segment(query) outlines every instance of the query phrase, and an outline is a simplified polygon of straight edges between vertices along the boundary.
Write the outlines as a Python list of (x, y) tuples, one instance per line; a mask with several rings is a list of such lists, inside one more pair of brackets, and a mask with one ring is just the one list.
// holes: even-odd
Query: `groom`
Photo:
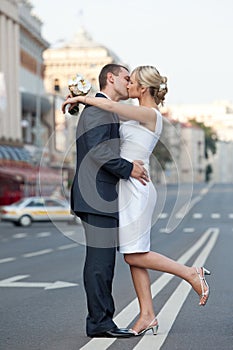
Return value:
[[(89, 337), (117, 337), (126, 338), (134, 335), (127, 329), (121, 329), (117, 327), (112, 318), (115, 310), (112, 295), (112, 283), (114, 272), (118, 230), (118, 199), (117, 186), (119, 179), (127, 179), (131, 176), (145, 183), (145, 169), (137, 162), (130, 162), (120, 157), (119, 119), (116, 114), (102, 110), (96, 107), (87, 105), (83, 111), (78, 122), (76, 138), (77, 160), (76, 171), (71, 190), (71, 208), (74, 213), (81, 218), (84, 227), (86, 239), (86, 258), (84, 268), (84, 284), (87, 300), (88, 314), (86, 322), (86, 332)], [(100, 92), (95, 96), (109, 98), (114, 101), (124, 100), (128, 99), (128, 92), (127, 87), (129, 80), (129, 70), (123, 66), (114, 64), (108, 64), (102, 68), (99, 77)]]

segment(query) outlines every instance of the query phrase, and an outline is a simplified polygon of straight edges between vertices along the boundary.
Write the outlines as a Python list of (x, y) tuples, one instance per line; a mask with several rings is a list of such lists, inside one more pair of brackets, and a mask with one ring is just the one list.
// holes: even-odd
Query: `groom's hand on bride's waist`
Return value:
[(131, 173), (131, 177), (135, 178), (140, 181), (143, 185), (147, 185), (145, 184), (150, 181), (148, 176), (148, 172), (147, 171), (143, 166), (144, 163), (140, 160), (134, 160), (133, 163), (133, 168)]

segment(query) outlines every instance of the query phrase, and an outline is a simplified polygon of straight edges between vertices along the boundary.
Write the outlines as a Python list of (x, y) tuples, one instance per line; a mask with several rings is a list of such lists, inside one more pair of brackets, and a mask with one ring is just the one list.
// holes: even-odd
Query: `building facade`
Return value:
[(22, 144), (21, 115), (21, 105), (19, 89), (19, 69), (20, 65), (19, 48), (19, 37), (20, 27), (17, 0), (1, 0), (0, 3), (0, 140), (1, 144), (14, 142), (16, 144)]
[(52, 193), (53, 187), (57, 186), (61, 181), (57, 174), (50, 169), (48, 157), (42, 157), (46, 149), (47, 128), (44, 119), (51, 107), (51, 103), (45, 93), (43, 82), (43, 76), (44, 70), (42, 53), (50, 45), (41, 37), (41, 29), (42, 23), (32, 12), (32, 6), (30, 1), (24, 0), (17, 1), (11, 0), (1, 0), (0, 5), (0, 184), (0, 204), (9, 204), (22, 197), (41, 193), (48, 194)]
[[(232, 176), (228, 173), (232, 166), (233, 152), (233, 104), (228, 101), (217, 101), (211, 104), (193, 105), (173, 105), (169, 107), (169, 112), (175, 120), (186, 123), (191, 119), (195, 119), (199, 122), (203, 122), (207, 126), (211, 127), (216, 132), (218, 140), (217, 145), (217, 153), (213, 156), (209, 155), (208, 164), (212, 167), (213, 171), (211, 175), (211, 180), (219, 182), (226, 182), (226, 179), (233, 183)], [(227, 155), (223, 156), (223, 150), (225, 150)]]
[(211, 104), (202, 104), (190, 105), (192, 104), (172, 105), (168, 107), (172, 115), (173, 119), (182, 122), (186, 122), (194, 118), (199, 122), (203, 122), (207, 126), (211, 127), (215, 131), (217, 135), (219, 140), (224, 141), (233, 141), (233, 107), (232, 103), (225, 101), (217, 101)]
[(43, 116), (45, 116), (51, 108), (51, 104), (45, 93), (44, 84), (43, 80), (44, 76), (43, 51), (48, 48), (49, 44), (41, 35), (42, 22), (38, 17), (32, 14), (32, 6), (28, 0), (20, 0), (18, 9), (19, 13), (20, 35), (20, 71), (19, 82), (21, 98), (22, 108), (21, 112), (22, 118), (23, 140), (24, 144), (32, 146), (32, 150), (36, 152), (36, 148), (42, 147), (46, 140), (46, 128), (43, 124)]
[(166, 163), (165, 176), (164, 178), (167, 183), (180, 183), (205, 182), (205, 168), (206, 164), (204, 150), (205, 141), (204, 137), (204, 133), (202, 129), (193, 126), (187, 123), (182, 123), (166, 118), (164, 120), (163, 132), (161, 136), (161, 140), (171, 155), (171, 162)]
[(217, 153), (212, 158), (214, 182), (229, 183), (233, 183), (233, 142), (222, 141), (218, 141), (217, 144)]

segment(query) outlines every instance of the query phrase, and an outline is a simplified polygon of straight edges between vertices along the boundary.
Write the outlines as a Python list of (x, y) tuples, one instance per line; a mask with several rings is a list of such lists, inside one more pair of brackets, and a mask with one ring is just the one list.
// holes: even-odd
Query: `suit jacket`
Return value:
[[(76, 171), (71, 190), (71, 208), (79, 217), (83, 213), (88, 213), (111, 216), (118, 219), (118, 196), (117, 187), (119, 179), (128, 179), (133, 168), (133, 164), (124, 159), (120, 158), (120, 146), (119, 123), (119, 119), (117, 115), (103, 110), (93, 106), (86, 106), (80, 116), (77, 128), (76, 137), (76, 150), (77, 154), (76, 165)], [(98, 92), (97, 97), (106, 97)]]

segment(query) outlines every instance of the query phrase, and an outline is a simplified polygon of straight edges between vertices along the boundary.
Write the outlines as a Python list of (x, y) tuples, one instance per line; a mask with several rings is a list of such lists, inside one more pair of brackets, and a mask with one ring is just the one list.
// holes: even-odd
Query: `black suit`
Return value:
[[(71, 191), (71, 208), (77, 215), (81, 217), (85, 231), (87, 243), (86, 259), (84, 270), (84, 284), (86, 292), (88, 308), (87, 327), (87, 335), (92, 336), (96, 334), (110, 329), (116, 325), (112, 320), (114, 312), (114, 304), (111, 293), (112, 291), (112, 282), (114, 271), (117, 240), (118, 214), (118, 200), (117, 185), (120, 178), (124, 179), (128, 179), (132, 170), (133, 164), (120, 157), (119, 120), (117, 115), (92, 106), (86, 106), (80, 117), (77, 129), (76, 141), (77, 157), (76, 172)], [(100, 92), (96, 97), (105, 97)]]

